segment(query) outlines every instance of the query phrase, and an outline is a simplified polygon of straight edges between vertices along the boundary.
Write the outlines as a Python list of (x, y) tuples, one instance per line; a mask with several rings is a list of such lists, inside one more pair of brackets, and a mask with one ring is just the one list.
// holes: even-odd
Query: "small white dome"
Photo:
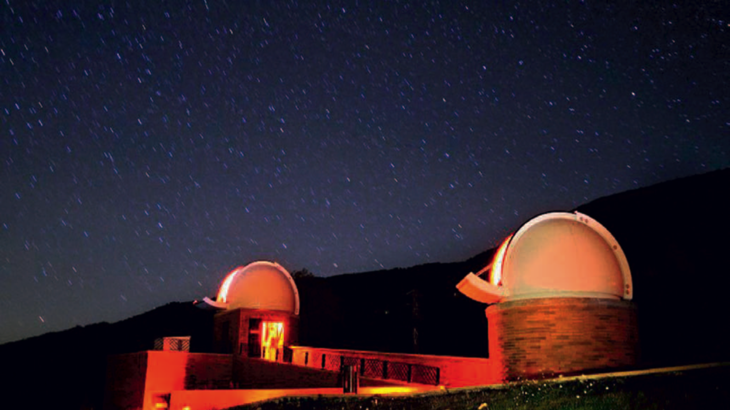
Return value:
[(297, 315), (299, 311), (299, 297), (297, 288), (290, 274), (280, 264), (264, 261), (259, 261), (236, 269), (229, 273), (222, 283), (217, 298), (218, 304), (226, 304), (229, 310), (238, 308), (282, 311)]

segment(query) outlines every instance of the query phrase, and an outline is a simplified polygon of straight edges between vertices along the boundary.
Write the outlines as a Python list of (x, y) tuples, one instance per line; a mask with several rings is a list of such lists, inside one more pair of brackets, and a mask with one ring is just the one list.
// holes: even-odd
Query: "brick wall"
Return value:
[(489, 350), (500, 380), (516, 380), (524, 378), (548, 377), (554, 375), (612, 368), (628, 368), (636, 365), (638, 358), (638, 337), (636, 311), (632, 303), (618, 300), (583, 298), (547, 298), (506, 302), (490, 306), (486, 311), (489, 327)]

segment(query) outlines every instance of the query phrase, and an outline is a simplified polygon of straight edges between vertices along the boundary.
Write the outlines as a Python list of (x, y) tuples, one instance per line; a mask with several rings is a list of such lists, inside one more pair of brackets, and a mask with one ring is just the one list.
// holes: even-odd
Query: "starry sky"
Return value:
[(213, 294), (229, 269), (258, 259), (275, 260), (291, 271), (306, 268), (320, 276), (463, 260), (498, 244), (503, 237), (538, 212), (569, 209), (602, 196), (730, 166), (730, 8), (722, 1), (651, 2), (455, 1), (58, 1), (0, 0), (0, 343), (95, 322), (120, 320), (169, 302), (191, 300)]

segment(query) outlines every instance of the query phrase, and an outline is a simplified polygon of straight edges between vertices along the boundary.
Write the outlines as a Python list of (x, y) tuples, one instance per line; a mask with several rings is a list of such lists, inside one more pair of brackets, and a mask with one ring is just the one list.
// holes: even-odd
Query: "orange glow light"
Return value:
[(489, 281), (492, 285), (498, 286), (501, 280), (502, 274), (502, 269), (504, 257), (506, 250), (511, 239), (514, 234), (510, 234), (503, 242), (498, 249), (494, 257), (490, 274)]
[(383, 387), (375, 387), (368, 389), (368, 393), (373, 394), (380, 394), (384, 395), (391, 394), (401, 394), (414, 393), (420, 390), (418, 387), (398, 386), (385, 386)]
[(225, 303), (227, 302), (226, 298), (231, 284), (234, 278), (241, 268), (236, 268), (227, 275), (220, 288), (217, 298), (217, 302)]
[(262, 325), (263, 330), (261, 336), (261, 343), (263, 350), (263, 355), (265, 359), (275, 361), (277, 359), (276, 355), (277, 349), (283, 348), (284, 336), (284, 327), (282, 322), (263, 322)]

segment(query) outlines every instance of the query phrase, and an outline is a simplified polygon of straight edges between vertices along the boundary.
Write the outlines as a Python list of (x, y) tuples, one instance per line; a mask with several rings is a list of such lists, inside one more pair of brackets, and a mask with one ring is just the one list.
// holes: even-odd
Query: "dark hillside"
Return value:
[(154, 339), (163, 336), (175, 336), (192, 335), (191, 348), (197, 351), (208, 351), (211, 343), (212, 314), (196, 308), (190, 303), (171, 303), (145, 313), (113, 324), (101, 323), (82, 327), (78, 326), (64, 331), (45, 334), (40, 336), (0, 345), (0, 362), (8, 374), (13, 374), (4, 382), (3, 391), (9, 394), (5, 403), (27, 403), (32, 408), (101, 408), (107, 355), (153, 349)]
[[(724, 253), (730, 246), (730, 220), (725, 212), (730, 206), (730, 169), (663, 183), (599, 199), (577, 209), (605, 225), (622, 245), (631, 266), (642, 342), (642, 358), (646, 365), (672, 365), (730, 359), (721, 319), (730, 313), (723, 294), (730, 284)], [(455, 286), (468, 272), (478, 270), (490, 261), (493, 250), (489, 250), (465, 262), (424, 265), (402, 269), (342, 275), (326, 278), (306, 278), (299, 283), (302, 300), (302, 344), (314, 346), (466, 356), (488, 356), (485, 306), (467, 299), (456, 291)]]
[(409, 268), (335, 276), (328, 278), (306, 278), (298, 282), (301, 296), (301, 343), (307, 345), (368, 350), (470, 356), (487, 356), (486, 319), (483, 312), (485, 306), (467, 299), (455, 289), (455, 284), (468, 272), (483, 267), (491, 258), (491, 250), (465, 262), (444, 264), (427, 264)]
[[(632, 270), (642, 346), (642, 357), (646, 366), (730, 360), (724, 323), (730, 313), (725, 294), (730, 285), (730, 277), (724, 255), (730, 248), (730, 219), (727, 215), (730, 203), (730, 169), (647, 187), (599, 199), (577, 208), (607, 226), (623, 247)], [(487, 325), (483, 305), (472, 301), (457, 292), (455, 285), (469, 272), (478, 270), (490, 262), (493, 250), (486, 251), (464, 262), (427, 264), (409, 268), (341, 275), (328, 278), (304, 277), (297, 280), (301, 299), (300, 344), (323, 347), (463, 356), (487, 356)], [(0, 345), (0, 362), (14, 377), (2, 387), (11, 394), (11, 403), (27, 403), (34, 408), (100, 408), (107, 355), (150, 349), (156, 337), (192, 335), (192, 350), (209, 351), (211, 344), (212, 314), (196, 308), (189, 303), (172, 303), (138, 316), (112, 324), (104, 323), (85, 326)]]
[(730, 287), (730, 269), (725, 257), (730, 248), (730, 169), (676, 180), (599, 199), (577, 209), (595, 218), (611, 231), (623, 248), (632, 270), (642, 346), (642, 357), (645, 362), (666, 364), (703, 362), (730, 358), (724, 322), (730, 311), (727, 301), (727, 291)]

